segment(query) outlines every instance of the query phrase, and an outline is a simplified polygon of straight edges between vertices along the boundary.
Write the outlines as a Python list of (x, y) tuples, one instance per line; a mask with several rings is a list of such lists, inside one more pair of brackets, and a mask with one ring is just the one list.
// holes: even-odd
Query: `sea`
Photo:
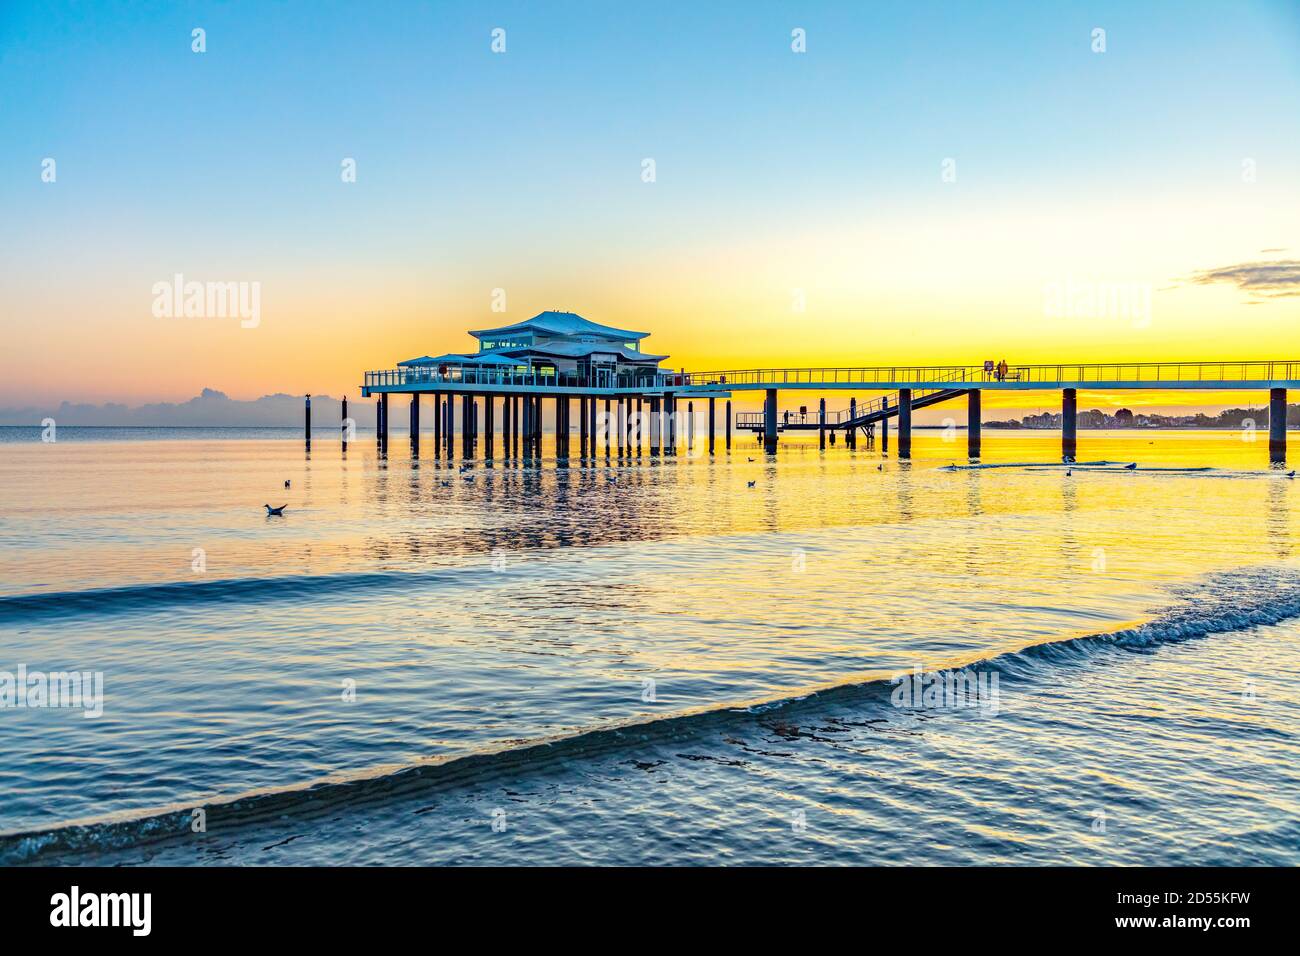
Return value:
[(318, 430), (309, 451), (296, 429), (5, 428), (0, 444), (0, 863), (130, 865), (694, 865), (1297, 865), (1300, 861), (1300, 481), (1268, 463), (1267, 436), (1239, 432), (1081, 431), (1077, 464), (1061, 464), (1059, 433), (985, 430), (981, 461), (969, 463), (962, 430), (916, 431), (910, 463), (876, 445), (819, 449), (814, 435), (787, 434), (771, 456), (746, 432), (710, 454), (701, 437), (674, 458), (627, 451), (559, 462), (549, 436), (538, 461), (446, 459), (395, 434), (384, 459), (364, 432), (343, 450), (336, 430)]

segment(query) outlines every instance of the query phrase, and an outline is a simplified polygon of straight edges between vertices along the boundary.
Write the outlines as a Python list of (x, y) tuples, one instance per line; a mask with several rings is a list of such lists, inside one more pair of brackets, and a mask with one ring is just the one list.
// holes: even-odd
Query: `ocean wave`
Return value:
[(233, 602), (255, 603), (312, 598), (324, 593), (347, 594), (373, 594), (376, 589), (394, 589), (414, 584), (435, 585), (463, 582), (467, 576), (481, 576), (489, 572), (484, 568), (463, 567), (432, 571), (398, 571), (238, 578), (141, 584), (70, 591), (39, 592), (0, 596), (0, 624), (10, 624), (42, 619), (152, 611), (179, 604), (190, 606)]
[[(385, 803), (403, 795), (428, 793), (473, 781), (477, 785), (615, 751), (632, 749), (652, 739), (659, 741), (725, 729), (741, 721), (787, 721), (813, 707), (850, 704), (866, 709), (891, 707), (892, 679), (873, 674), (765, 699), (700, 708), (649, 719), (641, 718), (572, 734), (504, 743), (468, 754), (436, 758), (414, 765), (375, 768), (362, 774), (326, 778), (302, 785), (253, 792), (228, 799), (201, 801), (74, 822), (48, 829), (0, 834), (0, 865), (47, 863), (63, 854), (83, 855), (148, 845), (189, 836), (194, 808), (203, 808), (208, 829), (232, 832), (289, 816), (311, 817), (338, 809)], [(1300, 568), (1270, 567), (1220, 572), (1191, 584), (1171, 588), (1173, 600), (1145, 621), (1112, 631), (1064, 638), (989, 657), (961, 661), (929, 673), (941, 675), (977, 668), (1018, 680), (1033, 680), (1047, 669), (1086, 665), (1099, 655), (1117, 650), (1144, 653), (1168, 644), (1300, 618)]]

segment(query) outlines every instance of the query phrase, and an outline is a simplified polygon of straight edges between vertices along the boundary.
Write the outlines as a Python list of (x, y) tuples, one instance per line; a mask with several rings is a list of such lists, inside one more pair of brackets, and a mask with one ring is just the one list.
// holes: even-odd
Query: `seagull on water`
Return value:
[(748, 457), (748, 462), (753, 462), (756, 460), (752, 457)]
[(1071, 477), (1072, 475), (1072, 470), (1068, 469), (1067, 468), (1066, 477)]
[(1285, 476), (1289, 479), (1294, 479), (1296, 472), (1294, 469)]
[(883, 471), (883, 464), (878, 464), (877, 469), (879, 471)]
[(289, 480), (285, 480), (284, 484), (284, 488), (288, 489), (291, 485), (291, 481)]
[(1136, 462), (1126, 465), (1125, 468), (1127, 470), (1136, 470), (1137, 466)]
[(752, 480), (747, 482), (747, 487), (752, 488), (756, 486), (756, 480)]
[(273, 509), (269, 504), (264, 504), (268, 517), (273, 516), (283, 516), (283, 512), (286, 505), (282, 505)]

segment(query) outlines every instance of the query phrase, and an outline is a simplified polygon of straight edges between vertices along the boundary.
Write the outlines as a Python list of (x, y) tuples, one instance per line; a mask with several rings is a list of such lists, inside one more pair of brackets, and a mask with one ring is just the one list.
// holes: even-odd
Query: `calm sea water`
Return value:
[[(729, 454), (553, 467), (475, 464), (471, 480), (429, 457), (413, 463), (398, 439), (385, 463), (363, 437), (342, 457), (337, 441), (318, 438), (308, 460), (298, 440), (266, 433), (70, 435), (41, 444), (38, 429), (0, 429), (0, 670), (100, 672), (104, 713), (89, 719), (77, 708), (0, 708), (0, 862), (465, 863), (1300, 863), (1300, 626), (1300, 484), (1265, 466), (1266, 446), (1232, 433), (1082, 432), (1080, 458), (1117, 464), (1042, 468), (1060, 455), (1058, 435), (986, 432), (984, 467), (963, 470), (964, 434), (918, 433), (912, 462), (791, 441), (769, 459), (745, 436)], [(985, 692), (974, 707), (902, 693), (897, 675), (960, 669)], [(288, 504), (284, 518), (267, 519), (262, 504)]]

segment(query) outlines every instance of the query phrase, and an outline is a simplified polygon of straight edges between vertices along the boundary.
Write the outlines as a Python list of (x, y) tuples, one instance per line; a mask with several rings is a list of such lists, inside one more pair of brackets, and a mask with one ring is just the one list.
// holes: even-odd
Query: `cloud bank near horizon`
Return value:
[[(198, 396), (181, 403), (162, 402), (133, 406), (117, 403), (96, 404), (64, 402), (55, 407), (0, 408), (0, 425), (37, 425), (46, 417), (53, 418), (58, 425), (89, 426), (183, 427), (188, 426), (283, 426), (298, 427), (303, 424), (304, 396), (281, 393), (266, 395), (254, 400), (235, 400), (219, 390), (204, 388)], [(336, 424), (341, 421), (341, 401), (322, 395), (312, 397), (313, 426)], [(362, 427), (374, 427), (374, 402), (355, 400), (349, 403), (349, 415)]]

